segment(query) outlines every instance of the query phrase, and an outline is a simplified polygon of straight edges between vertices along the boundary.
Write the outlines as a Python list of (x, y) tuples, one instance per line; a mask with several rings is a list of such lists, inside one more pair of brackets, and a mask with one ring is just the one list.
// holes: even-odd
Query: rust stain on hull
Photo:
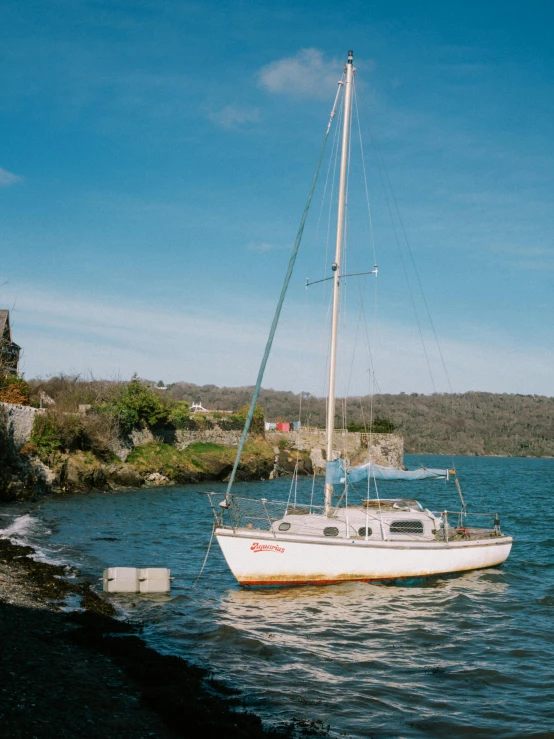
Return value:
[(316, 576), (307, 579), (302, 577), (287, 579), (285, 580), (276, 578), (271, 580), (261, 579), (254, 579), (242, 580), (237, 578), (240, 585), (244, 587), (280, 587), (310, 585), (327, 585), (338, 584), (348, 582), (354, 582), (390, 584), (418, 579), (425, 579), (433, 577), (442, 577), (450, 575), (457, 575), (468, 572), (500, 566), (502, 562), (495, 564), (488, 564), (482, 567), (463, 568), (459, 570), (451, 570), (443, 572), (432, 572), (413, 574), (415, 573), (394, 576), (382, 577), (369, 577), (366, 575), (357, 575), (340, 576), (332, 579)]

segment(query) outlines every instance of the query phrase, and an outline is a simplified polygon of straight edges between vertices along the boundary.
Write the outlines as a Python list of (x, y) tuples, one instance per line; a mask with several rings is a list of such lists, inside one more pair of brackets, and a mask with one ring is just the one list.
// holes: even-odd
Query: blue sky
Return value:
[[(554, 129), (553, 37), (554, 6), (548, 2), (351, 2), (348, 16), (344, 4), (325, 2), (219, 2), (51, 0), (25, 3), (4, 0), (0, 8), (1, 97), (0, 182), (0, 305), (11, 308), (15, 340), (23, 346), (26, 376), (78, 371), (104, 377), (139, 375), (156, 379), (232, 385), (252, 384), (301, 214), (338, 80), (349, 47), (355, 51), (359, 100), (364, 102), (374, 141), (385, 161), (455, 391), (482, 390), (553, 395), (554, 249), (553, 241)], [(428, 392), (449, 390), (420, 296), (416, 299), (435, 381), (431, 384), (407, 290), (372, 146), (365, 148), (380, 276), (348, 285), (346, 315), (352, 320), (343, 333), (339, 391), (367, 392), (369, 360), (359, 329), (358, 289), (365, 295), (378, 387), (384, 392)], [(326, 314), (324, 290), (303, 288), (304, 279), (324, 275), (325, 239), (315, 237), (322, 188), (316, 194), (302, 252), (264, 385), (322, 394), (327, 353), (320, 326)], [(362, 270), (373, 265), (362, 223), (354, 224), (363, 197), (352, 194), (350, 240), (363, 246), (351, 264)], [(375, 334), (371, 314), (375, 289), (379, 298)]]

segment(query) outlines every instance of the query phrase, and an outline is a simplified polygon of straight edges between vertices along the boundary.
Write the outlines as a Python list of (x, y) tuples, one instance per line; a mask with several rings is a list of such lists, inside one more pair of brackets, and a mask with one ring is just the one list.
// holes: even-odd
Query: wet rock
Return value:
[(166, 476), (158, 472), (154, 472), (147, 475), (145, 479), (145, 485), (148, 487), (166, 486), (176, 484)]
[(16, 458), (11, 460), (0, 460), (0, 502), (33, 500), (39, 493), (48, 492), (52, 489), (52, 475), (48, 479), (42, 469), (35, 467), (31, 459)]
[(298, 464), (298, 475), (313, 475), (313, 468), (312, 461), (308, 453), (304, 451), (292, 450), (280, 450), (278, 458), (278, 470), (280, 474), (293, 474)]
[(202, 456), (202, 465), (207, 476), (207, 479), (214, 480), (222, 480), (229, 475), (232, 469), (233, 465), (230, 461), (214, 455), (204, 454)]
[(32, 456), (27, 458), (26, 462), (46, 492), (53, 486), (57, 485), (57, 478), (53, 471), (36, 456)]
[(0, 476), (0, 499), (4, 501), (13, 501), (25, 499), (25, 484), (15, 476), (8, 473)]
[(208, 477), (205, 473), (199, 470), (193, 470), (187, 469), (185, 470), (179, 470), (175, 472), (173, 479), (175, 483), (180, 484), (189, 484), (201, 482), (205, 481), (207, 479), (213, 479)]
[(96, 460), (92, 460), (80, 454), (75, 454), (67, 457), (62, 466), (60, 472), (60, 484), (63, 490), (69, 492), (87, 492), (93, 490), (110, 490), (111, 486), (102, 464)]
[(101, 598), (98, 594), (94, 592), (90, 583), (86, 582), (75, 586), (73, 591), (81, 595), (81, 606), (85, 611), (95, 613), (104, 616), (112, 616), (116, 615), (116, 609), (108, 600)]
[(83, 481), (82, 477), (84, 472), (83, 464), (76, 458), (68, 457), (63, 464), (60, 473), (60, 480), (62, 484), (68, 489), (81, 488)]
[(275, 464), (275, 459), (272, 447), (268, 444), (258, 444), (256, 450), (246, 451), (241, 458), (236, 477), (237, 481), (244, 481), (265, 479), (269, 479)]
[(143, 477), (133, 466), (126, 464), (121, 464), (119, 465), (110, 465), (104, 468), (108, 481), (116, 486), (129, 487), (141, 487), (145, 482)]
[(93, 469), (90, 474), (86, 479), (90, 486), (92, 488), (100, 490), (107, 490), (111, 488), (109, 483), (105, 472), (103, 468), (99, 467), (100, 468)]

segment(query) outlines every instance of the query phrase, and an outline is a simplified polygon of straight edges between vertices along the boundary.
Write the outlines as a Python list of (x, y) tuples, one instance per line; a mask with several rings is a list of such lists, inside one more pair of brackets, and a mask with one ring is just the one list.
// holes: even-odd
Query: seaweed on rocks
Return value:
[[(5, 575), (0, 580), (0, 640), (14, 642), (1, 655), (2, 665), (12, 675), (0, 697), (0, 712), (4, 737), (122, 736), (199, 737), (214, 735), (235, 739), (290, 738), (305, 735), (290, 724), (273, 729), (264, 727), (258, 716), (243, 709), (238, 691), (230, 690), (211, 677), (208, 670), (191, 664), (180, 657), (160, 654), (139, 637), (137, 626), (114, 618), (115, 610), (112, 604), (94, 591), (91, 583), (81, 580), (76, 569), (33, 560), (34, 549), (0, 538), (0, 569), (11, 578), (7, 587)], [(79, 596), (82, 610), (66, 613), (59, 612), (69, 595)], [(15, 589), (23, 590), (26, 597), (14, 606)], [(110, 684), (118, 685), (120, 692), (111, 701)], [(139, 710), (125, 716), (134, 700)], [(70, 680), (72, 671), (79, 675), (78, 679)]]
[(229, 691), (219, 690), (217, 682), (210, 681), (210, 691), (205, 687), (209, 672), (203, 668), (189, 664), (181, 658), (169, 655), (162, 655), (150, 647), (134, 633), (114, 634), (111, 619), (91, 617), (77, 630), (70, 633), (69, 638), (76, 643), (104, 654), (140, 687), (142, 702), (161, 716), (167, 725), (176, 735), (186, 737), (213, 735), (229, 737), (251, 737), (286, 736), (286, 733), (265, 730), (259, 717), (249, 712), (232, 710), (240, 704), (238, 698), (225, 695)]

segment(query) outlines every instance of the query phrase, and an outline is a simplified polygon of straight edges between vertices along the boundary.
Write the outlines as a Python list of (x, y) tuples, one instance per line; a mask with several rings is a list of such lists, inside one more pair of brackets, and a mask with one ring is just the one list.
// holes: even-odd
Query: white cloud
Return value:
[(333, 93), (342, 74), (343, 65), (336, 59), (326, 60), (320, 50), (314, 48), (302, 49), (293, 57), (287, 57), (273, 62), (263, 67), (259, 72), (259, 82), (261, 86), (271, 93), (287, 94), (292, 96), (307, 97), (318, 99), (327, 99)]
[(215, 123), (225, 128), (235, 128), (246, 123), (257, 123), (260, 119), (260, 114), (258, 109), (250, 106), (229, 104), (218, 111), (209, 113), (209, 118)]
[(4, 169), (0, 168), (0, 186), (9, 186), (23, 181), (23, 178)]

